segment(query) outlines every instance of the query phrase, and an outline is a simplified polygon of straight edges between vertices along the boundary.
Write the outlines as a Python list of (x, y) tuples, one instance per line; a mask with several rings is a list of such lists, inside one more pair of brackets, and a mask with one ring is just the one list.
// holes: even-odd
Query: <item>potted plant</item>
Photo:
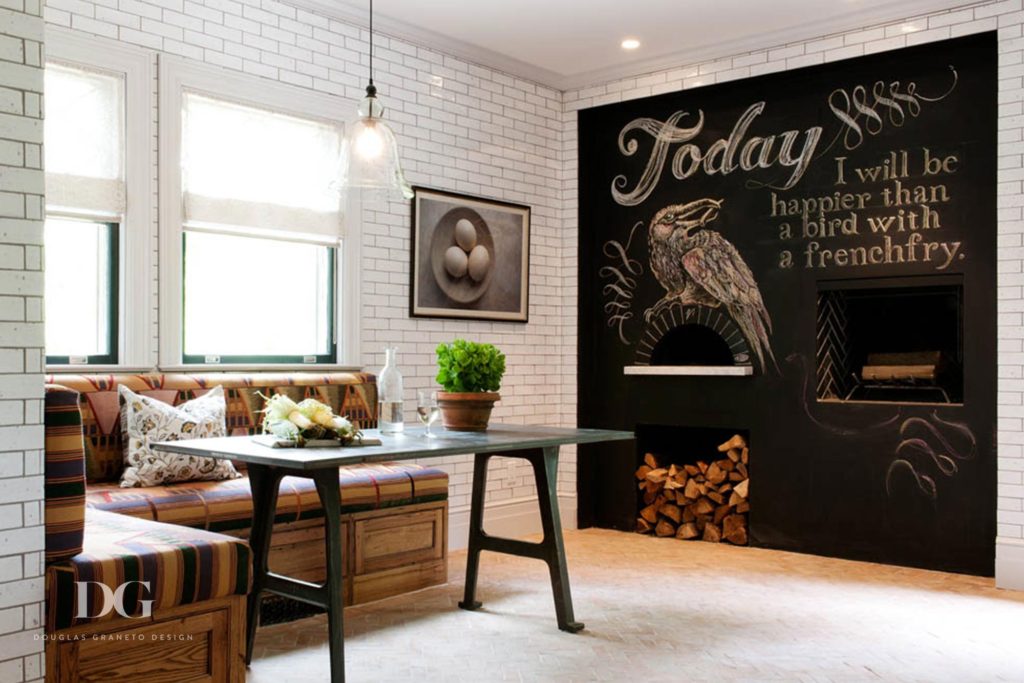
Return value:
[(436, 350), (438, 365), (437, 381), (445, 390), (438, 393), (438, 403), (445, 428), (454, 431), (486, 431), (493, 404), (500, 399), (499, 388), (505, 369), (505, 356), (494, 345), (472, 342), (462, 339), (457, 339), (450, 343), (441, 343)]

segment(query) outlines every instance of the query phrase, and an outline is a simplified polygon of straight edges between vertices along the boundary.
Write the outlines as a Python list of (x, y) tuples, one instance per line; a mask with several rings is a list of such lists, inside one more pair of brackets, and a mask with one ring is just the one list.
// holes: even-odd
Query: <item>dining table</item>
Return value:
[[(364, 444), (309, 448), (278, 448), (267, 445), (267, 441), (245, 435), (162, 442), (152, 445), (156, 450), (203, 457), (245, 462), (253, 500), (253, 518), (249, 541), (253, 558), (253, 578), (247, 606), (246, 663), (251, 663), (261, 597), (265, 592), (281, 595), (325, 609), (328, 623), (331, 682), (344, 682), (343, 553), (339, 468), (354, 464), (429, 459), (457, 455), (474, 455), (464, 596), (458, 607), (471, 611), (482, 607), (477, 595), (480, 552), (488, 551), (542, 560), (548, 565), (558, 629), (573, 633), (585, 628), (574, 616), (557, 496), (557, 475), (560, 446), (634, 439), (634, 433), (626, 431), (492, 423), (485, 432), (434, 431), (429, 437), (422, 428), (411, 428), (399, 433), (382, 434), (377, 430), (363, 430)], [(285, 475), (313, 480), (324, 511), (327, 567), (326, 583), (318, 584), (281, 575), (268, 569), (268, 558), (280, 483)], [(495, 456), (523, 459), (533, 465), (543, 536), (539, 542), (493, 536), (482, 529), (489, 459)]]

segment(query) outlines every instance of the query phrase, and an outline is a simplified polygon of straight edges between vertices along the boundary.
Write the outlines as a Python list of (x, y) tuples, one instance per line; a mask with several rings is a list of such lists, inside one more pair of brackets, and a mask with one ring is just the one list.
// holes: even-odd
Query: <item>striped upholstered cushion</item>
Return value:
[[(243, 529), (251, 526), (252, 512), (251, 490), (247, 478), (233, 480), (189, 482), (145, 488), (123, 489), (112, 483), (89, 485), (86, 501), (89, 507), (147, 519), (216, 531)], [(412, 464), (389, 463), (348, 466), (340, 469), (341, 512), (346, 513), (446, 499), (448, 494), (448, 475), (443, 471)], [(313, 481), (303, 478), (285, 477), (280, 488), (276, 519), (278, 523), (321, 517), (323, 513)]]
[[(152, 610), (248, 593), (251, 581), (251, 556), (247, 543), (234, 538), (194, 529), (142, 520), (97, 510), (87, 510), (87, 532), (83, 551), (67, 562), (47, 567), (47, 630), (51, 632), (79, 624), (122, 618), (114, 608), (104, 616), (95, 616), (103, 611), (105, 601), (103, 588), (93, 583), (81, 585), (77, 582), (95, 582), (116, 590), (121, 584), (132, 581), (149, 582), (149, 589), (132, 582), (123, 592), (124, 613), (137, 616), (142, 613), (142, 601), (152, 600)], [(78, 616), (78, 590), (86, 591), (88, 612)]]
[(45, 436), (45, 556), (48, 563), (66, 560), (82, 551), (85, 512), (85, 461), (81, 414), (78, 407), (78, 392), (56, 385), (48, 385), (46, 389), (44, 414)]

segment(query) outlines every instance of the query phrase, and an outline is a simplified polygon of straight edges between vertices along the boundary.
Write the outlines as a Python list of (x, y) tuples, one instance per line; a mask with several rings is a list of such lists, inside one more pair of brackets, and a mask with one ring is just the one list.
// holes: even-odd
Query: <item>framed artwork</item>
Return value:
[(413, 230), (410, 299), (410, 314), (415, 317), (457, 318), (481, 320), (527, 322), (528, 312), (530, 207), (521, 205), (414, 186), (412, 209)]

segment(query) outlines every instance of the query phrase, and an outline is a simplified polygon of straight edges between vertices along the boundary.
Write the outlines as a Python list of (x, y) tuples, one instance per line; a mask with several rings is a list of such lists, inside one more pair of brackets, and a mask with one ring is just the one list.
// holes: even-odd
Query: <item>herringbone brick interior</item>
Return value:
[[(450, 584), (346, 610), (346, 653), (349, 682), (411, 681), (673, 681), (1024, 681), (1024, 593), (997, 590), (989, 579), (847, 561), (743, 547), (662, 539), (606, 530), (567, 531), (566, 542), (576, 615), (588, 628), (575, 636), (557, 630), (546, 567), (538, 561), (483, 553), (478, 596), (485, 608), (475, 613), (459, 610), (466, 553), (451, 553)], [(326, 621), (322, 616), (260, 629), (249, 679), (252, 683), (317, 682), (329, 680)]]

